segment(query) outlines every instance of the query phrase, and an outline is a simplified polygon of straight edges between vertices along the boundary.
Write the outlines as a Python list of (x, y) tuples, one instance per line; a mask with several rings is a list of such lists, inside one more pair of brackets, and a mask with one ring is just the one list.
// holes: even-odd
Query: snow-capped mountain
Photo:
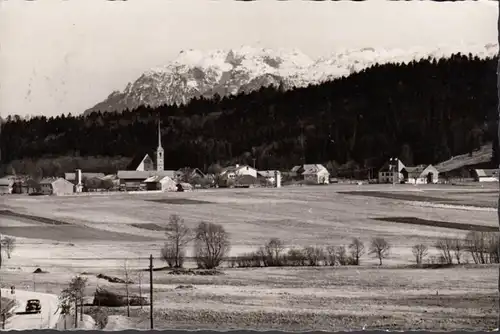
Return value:
[(221, 96), (252, 91), (268, 85), (281, 86), (286, 89), (320, 83), (351, 74), (376, 64), (382, 64), (390, 62), (404, 63), (429, 57), (434, 58), (449, 57), (451, 54), (461, 52), (466, 54), (471, 53), (481, 58), (495, 56), (498, 52), (498, 44), (439, 47), (433, 50), (418, 48), (407, 50), (389, 50), (369, 48), (358, 50), (345, 50), (314, 60), (298, 50), (271, 50), (245, 46), (238, 49), (203, 52), (194, 50), (182, 51), (174, 61), (163, 67), (149, 70), (143, 74), (133, 83), (129, 83), (122, 92), (116, 91), (110, 94), (106, 100), (85, 111), (84, 115), (98, 110), (105, 111), (120, 111), (144, 105), (155, 107), (165, 104), (183, 104), (197, 96), (212, 97), (217, 93)]

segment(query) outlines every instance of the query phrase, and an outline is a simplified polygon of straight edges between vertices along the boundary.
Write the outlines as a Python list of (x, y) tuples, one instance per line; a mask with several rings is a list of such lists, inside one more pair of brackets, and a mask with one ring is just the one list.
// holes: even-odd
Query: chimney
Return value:
[(275, 173), (275, 184), (276, 188), (280, 188), (281, 186), (281, 175), (280, 171), (276, 170)]
[(83, 185), (82, 184), (82, 174), (81, 169), (76, 169), (75, 172), (75, 192), (81, 192), (82, 190)]

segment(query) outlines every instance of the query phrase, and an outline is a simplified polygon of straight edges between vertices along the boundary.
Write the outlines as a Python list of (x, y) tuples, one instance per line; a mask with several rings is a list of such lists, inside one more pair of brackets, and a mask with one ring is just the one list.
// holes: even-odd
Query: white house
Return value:
[(317, 184), (329, 184), (329, 178), (330, 174), (326, 168), (321, 164), (307, 164), (303, 165), (303, 170), (302, 174), (306, 183)]
[(435, 167), (431, 165), (421, 165), (413, 167), (404, 167), (402, 171), (404, 178), (405, 183), (415, 184), (438, 183), (439, 173)]
[(45, 178), (40, 182), (40, 186), (42, 194), (47, 195), (65, 195), (74, 193), (74, 184), (68, 181), (63, 178)]
[(378, 182), (381, 183), (392, 183), (394, 180), (397, 184), (404, 180), (404, 176), (402, 173), (403, 168), (405, 168), (405, 166), (398, 158), (397, 160), (397, 173), (394, 169), (394, 165), (393, 163), (389, 161), (385, 163), (379, 171), (378, 174)]
[(144, 182), (146, 185), (146, 189), (149, 191), (153, 190), (170, 191), (176, 191), (177, 189), (176, 183), (173, 179), (168, 176), (163, 176), (155, 175), (146, 179)]
[(258, 174), (257, 170), (247, 165), (238, 165), (237, 165), (224, 168), (219, 175), (218, 180), (218, 185), (221, 187), (226, 187), (230, 186), (236, 182), (239, 177), (249, 176), (253, 179), (257, 180), (257, 174)]
[(474, 169), (473, 171), (473, 175), (476, 182), (499, 182), (498, 169)]
[(0, 179), (0, 194), (11, 194), (13, 193), (14, 183), (14, 177), (10, 176), (5, 177), (1, 178)]

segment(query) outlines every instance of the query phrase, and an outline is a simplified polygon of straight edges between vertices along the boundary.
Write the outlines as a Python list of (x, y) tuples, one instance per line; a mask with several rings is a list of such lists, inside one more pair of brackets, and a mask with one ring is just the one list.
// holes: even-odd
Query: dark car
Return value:
[(28, 300), (26, 304), (26, 313), (41, 313), (41, 304), (39, 300), (37, 299), (30, 299), (32, 300)]

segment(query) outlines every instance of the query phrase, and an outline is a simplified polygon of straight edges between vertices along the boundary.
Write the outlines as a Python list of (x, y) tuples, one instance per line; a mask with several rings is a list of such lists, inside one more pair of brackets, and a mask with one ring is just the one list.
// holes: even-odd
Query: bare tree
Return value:
[(412, 247), (412, 252), (415, 257), (415, 258), (417, 265), (421, 265), (423, 263), (423, 259), (427, 256), (428, 252), (428, 246), (424, 244), (417, 244)]
[(308, 264), (310, 266), (318, 266), (322, 260), (323, 261), (324, 261), (326, 257), (324, 249), (321, 247), (314, 247), (310, 246), (305, 248), (303, 253), (305, 253), (305, 257), (307, 258)]
[(348, 263), (348, 259), (346, 247), (344, 246), (338, 246), (336, 249), (336, 259), (340, 266), (341, 265), (345, 265)]
[[(77, 318), (77, 307), (79, 301), (83, 305), (83, 298), (88, 278), (80, 276), (75, 276), (71, 280), (66, 288), (62, 290), (59, 296), (60, 304), (61, 307), (68, 305), (72, 302), (74, 302), (75, 308), (75, 321)], [(83, 306), (80, 311), (81, 313), (81, 318), (83, 315)], [(76, 320), (75, 325), (76, 327)]]
[(0, 241), (2, 243), (2, 247), (1, 247), (5, 252), (7, 255), (8, 259), (12, 258), (11, 257), (11, 255), (14, 250), (16, 246), (16, 239), (13, 237), (9, 237), (7, 236)]
[(453, 240), (452, 245), (452, 249), (453, 255), (457, 262), (457, 264), (461, 264), (461, 260), (463, 255), (464, 248), (464, 244), (462, 240), (457, 238)]
[(351, 256), (353, 260), (353, 264), (355, 265), (359, 265), (360, 263), (360, 257), (364, 255), (365, 250), (365, 246), (364, 245), (358, 238), (353, 238), (351, 244), (349, 245), (350, 253), (351, 251)]
[(453, 258), (451, 254), (454, 244), (454, 240), (450, 238), (442, 238), (437, 241), (435, 245), (436, 249), (440, 251), (442, 258), (446, 264), (452, 264), (453, 262)]
[(327, 254), (327, 261), (329, 266), (335, 266), (336, 260), (336, 251), (335, 246), (330, 246), (332, 245), (328, 246), (327, 246), (326, 250)]
[(281, 265), (282, 261), (282, 253), (285, 249), (284, 244), (280, 239), (276, 238), (271, 238), (269, 242), (265, 245), (265, 250), (266, 254), (268, 257), (268, 265), (273, 266), (277, 266)]
[(369, 253), (374, 255), (375, 257), (379, 259), (379, 265), (382, 265), (382, 259), (386, 258), (389, 254), (391, 246), (390, 245), (384, 238), (376, 237), (378, 238), (373, 238), (371, 242)]
[(229, 235), (221, 225), (213, 223), (201, 222), (196, 229), (195, 244), (195, 254), (198, 266), (204, 269), (214, 269), (220, 265), (230, 249)]
[(185, 253), (185, 246), (192, 240), (191, 236), (192, 232), (189, 228), (185, 226), (184, 221), (177, 215), (171, 215), (165, 231), (167, 240), (161, 252), (162, 259), (167, 262), (170, 267), (181, 268), (183, 265)]

